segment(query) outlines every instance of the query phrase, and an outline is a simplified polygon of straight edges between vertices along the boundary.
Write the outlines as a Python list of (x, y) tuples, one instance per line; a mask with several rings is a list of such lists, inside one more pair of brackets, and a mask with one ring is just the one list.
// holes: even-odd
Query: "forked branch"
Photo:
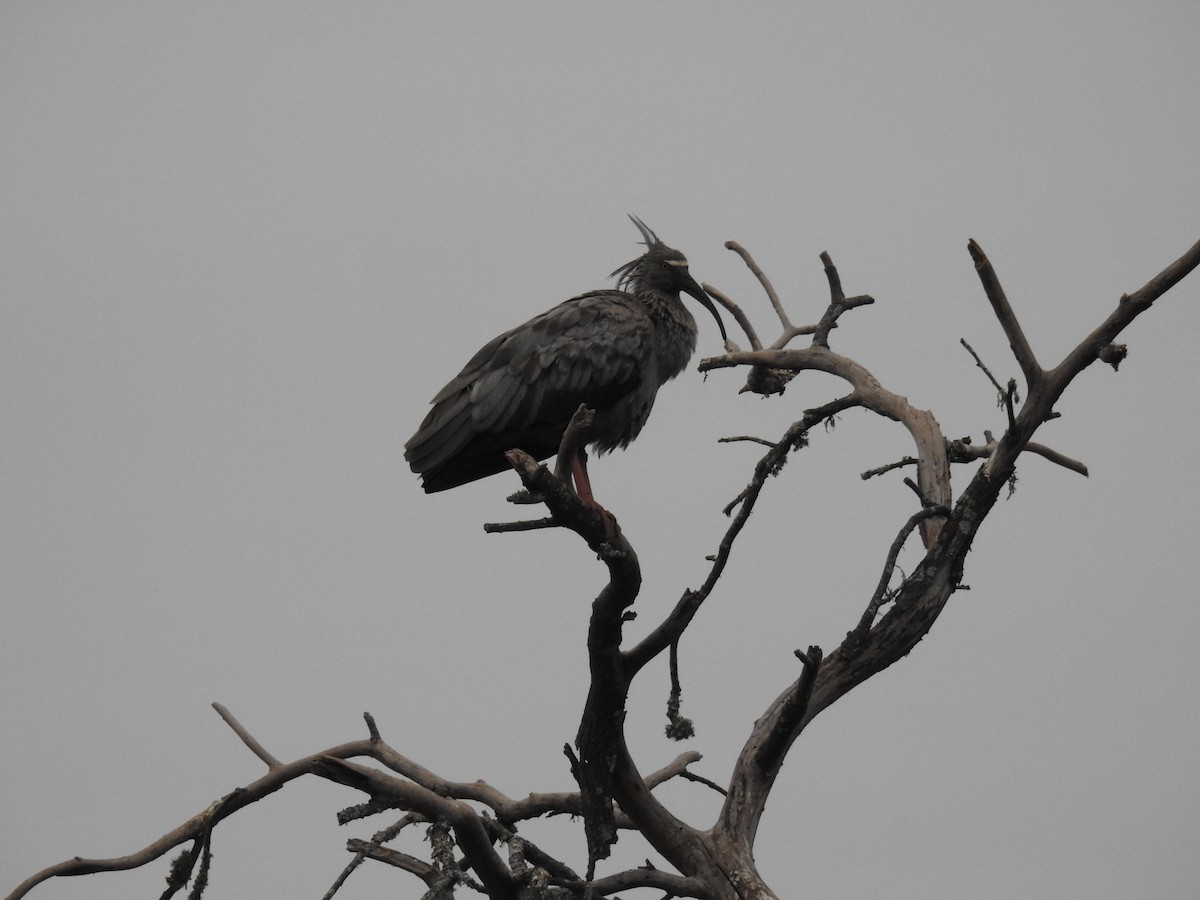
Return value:
[[(799, 721), (791, 721), (787, 711), (795, 707), (797, 685), (785, 690), (759, 719), (736, 764), (728, 796), (716, 832), (720, 841), (748, 856), (776, 771), (762, 767), (763, 745), (782, 746), (784, 752), (767, 755), (778, 762), (811, 719), (859, 684), (903, 657), (927, 634), (951, 595), (959, 587), (966, 556), (978, 529), (994, 505), (1018, 455), (1030, 447), (1030, 439), (1039, 425), (1053, 417), (1053, 406), (1074, 377), (1096, 359), (1101, 359), (1122, 329), (1167, 289), (1200, 264), (1200, 243), (1148, 283), (1140, 292), (1122, 298), (1117, 310), (1049, 373), (1041, 370), (982, 250), (972, 241), (970, 248), (989, 300), (1030, 383), (1029, 398), (998, 442), (989, 442), (990, 458), (950, 510), (947, 477), (945, 503), (929, 504), (929, 493), (922, 485), (924, 508), (906, 523), (889, 554), (883, 578), (857, 627), (848, 633), (846, 641), (821, 663)], [(700, 363), (703, 371), (730, 365), (774, 366), (794, 369), (815, 368), (841, 375), (852, 383), (860, 400), (874, 389), (853, 364), (815, 347), (799, 350), (734, 354)], [(892, 609), (876, 620), (899, 549), (912, 526), (929, 515), (944, 523), (916, 570), (891, 595)], [(1042, 455), (1075, 470), (1084, 469), (1080, 464), (1040, 447)], [(891, 407), (862, 404), (888, 418), (904, 419)], [(791, 726), (781, 731), (778, 723), (789, 721)]]
[[(869, 297), (846, 298), (832, 261), (823, 253), (832, 299), (818, 325), (794, 327), (765, 275), (743, 249), (733, 244), (762, 284), (783, 329), (778, 346), (764, 350), (747, 318), (740, 317), (754, 349), (702, 361), (702, 371), (744, 365), (761, 374), (756, 386), (769, 393), (796, 372), (812, 369), (832, 373), (850, 384), (849, 394), (807, 412), (759, 460), (750, 483), (730, 507), (733, 517), (701, 588), (685, 593), (666, 618), (633, 648), (622, 650), (623, 625), (641, 587), (641, 572), (634, 549), (560, 479), (522, 453), (508, 457), (526, 485), (548, 505), (553, 523), (572, 529), (594, 549), (608, 569), (609, 581), (593, 603), (588, 642), (591, 685), (579, 733), (580, 791), (511, 799), (484, 782), (450, 782), (408, 759), (384, 742), (368, 716), (369, 736), (287, 763), (273, 756), (223, 706), (216, 709), (248, 748), (268, 767), (264, 776), (232, 792), (136, 853), (111, 859), (72, 858), (29, 877), (8, 898), (17, 900), (48, 878), (139, 867), (190, 841), (187, 872), (204, 854), (208, 834), (217, 823), (308, 773), (364, 790), (372, 799), (352, 816), (398, 807), (452, 831), (468, 867), (492, 898), (515, 900), (548, 884), (593, 897), (643, 886), (705, 900), (774, 896), (758, 876), (752, 853), (758, 822), (789, 748), (815, 716), (862, 682), (907, 655), (928, 632), (960, 583), (967, 552), (1023, 452), (1029, 451), (1085, 474), (1084, 465), (1030, 441), (1074, 378), (1098, 359), (1116, 366), (1126, 353), (1115, 341), (1125, 327), (1200, 264), (1200, 241), (1136, 292), (1121, 297), (1116, 309), (1053, 368), (1046, 371), (1038, 362), (985, 254), (974, 240), (968, 245), (985, 293), (1027, 382), (1026, 399), (1000, 438), (979, 446), (945, 440), (931, 413), (913, 408), (903, 397), (884, 389), (865, 367), (828, 349), (828, 337), (843, 311), (871, 302)], [(880, 583), (845, 642), (827, 656), (814, 646), (799, 656), (804, 669), (759, 718), (734, 767), (718, 822), (703, 832), (681, 821), (650, 793), (656, 782), (683, 774), (699, 754), (686, 754), (644, 779), (629, 754), (622, 727), (631, 680), (652, 659), (679, 640), (716, 587), (762, 490), (817, 424), (854, 405), (905, 425), (916, 446), (921, 509), (907, 521), (889, 551)], [(513, 834), (515, 823), (537, 815), (583, 812), (589, 841), (589, 871), (586, 879)], [(623, 827), (637, 828), (680, 874), (646, 867), (594, 878), (594, 866)], [(372, 842), (352, 847), (356, 854), (385, 861), (437, 884), (439, 869)], [(900, 548), (914, 527), (922, 527), (924, 558), (896, 588), (889, 587)], [(950, 495), (949, 462), (984, 457), (986, 461), (956, 501)], [(784, 349), (784, 344), (802, 333), (815, 335), (809, 348)], [(472, 804), (485, 805), (496, 817), (483, 816)], [(353, 759), (371, 759), (384, 769), (360, 764)], [(508, 842), (507, 860), (495, 847)]]

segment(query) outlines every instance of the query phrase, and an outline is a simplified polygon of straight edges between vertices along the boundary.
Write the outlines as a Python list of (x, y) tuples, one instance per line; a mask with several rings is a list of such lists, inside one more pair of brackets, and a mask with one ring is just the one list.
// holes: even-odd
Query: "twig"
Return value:
[[(1124, 294), (1121, 299), (1121, 305), (1130, 304), (1140, 312), (1148, 307), (1167, 291), (1200, 265), (1200, 240), (1178, 259), (1167, 266), (1141, 288), (1132, 294)], [(1107, 340), (1104, 344), (1112, 343)]]
[(722, 292), (706, 283), (702, 283), (701, 288), (731, 313), (748, 338), (753, 349), (762, 349), (762, 344), (751, 322), (739, 305)]
[(661, 624), (624, 655), (628, 665), (629, 677), (665, 649), (684, 631), (722, 575), (736, 540), (746, 523), (768, 478), (778, 473), (792, 450), (805, 445), (807, 432), (823, 421), (859, 403), (857, 395), (852, 393), (817, 408), (807, 410), (801, 420), (792, 424), (778, 442), (757, 462), (751, 481), (726, 510), (727, 515), (733, 505), (738, 504), (738, 510), (721, 541), (717, 553), (710, 557), (712, 565), (704, 584), (696, 591), (686, 590), (672, 611)]
[(745, 435), (740, 436), (731, 436), (719, 438), (717, 443), (736, 442), (752, 442), (761, 444), (768, 447), (775, 447), (777, 443), (760, 437)]
[(1017, 383), (1014, 378), (1010, 378), (1006, 389), (1003, 393), (1001, 398), (1006, 412), (1007, 422), (1007, 427), (1010, 429), (1014, 428), (1016, 423), (1014, 404), (1017, 399)]
[(887, 591), (899, 554), (911, 533), (921, 522), (934, 516), (947, 516), (951, 513), (947, 507), (930, 506), (922, 509), (912, 515), (902, 527), (891, 545), (879, 582), (858, 625), (848, 636), (843, 648), (854, 656), (860, 653), (865, 646), (867, 635), (885, 599)]
[(562, 527), (560, 523), (551, 517), (545, 517), (540, 519), (507, 522), (485, 523), (483, 526), (485, 533), (504, 533), (519, 532), (551, 528)]
[(850, 298), (845, 296), (837, 269), (828, 253), (823, 251), (819, 256), (824, 265), (831, 296), (830, 303), (814, 331), (813, 345), (828, 348), (828, 337), (831, 330), (837, 327), (837, 320), (843, 312), (864, 305), (874, 304), (874, 299), (866, 294)]
[[(771, 350), (733, 354), (701, 360), (699, 367), (701, 371), (743, 365), (778, 367), (799, 371), (811, 369), (826, 372), (847, 381), (853, 388), (854, 405), (863, 407), (885, 418), (902, 423), (912, 436), (918, 451), (917, 477), (923, 501), (944, 505), (951, 501), (949, 462), (946, 457), (946, 439), (932, 413), (913, 407), (905, 397), (885, 389), (867, 369), (855, 361), (823, 347), (812, 346), (807, 348)], [(935, 543), (941, 526), (935, 519), (922, 525), (922, 537), (928, 550)]]
[(967, 244), (986, 296), (1009, 342), (1011, 348), (1025, 378), (1028, 391), (1032, 391), (1044, 378), (1045, 372), (1039, 364), (987, 256), (977, 242), (972, 239)]
[(840, 276), (828, 252), (822, 251), (820, 258), (823, 264), (829, 285), (831, 294), (831, 300), (835, 303), (845, 299), (845, 294), (840, 281)]
[(516, 834), (515, 830), (495, 819), (484, 819), (486, 829), (495, 841), (508, 843), (510, 848), (510, 867), (517, 875), (526, 863), (545, 869), (551, 876), (579, 882), (581, 878), (573, 869), (552, 856), (530, 840)]
[(796, 653), (803, 666), (803, 671), (779, 710), (771, 729), (758, 749), (754, 759), (758, 768), (764, 771), (774, 771), (780, 766), (787, 749), (803, 721), (823, 657), (821, 647), (813, 645), (809, 647), (806, 653)]
[[(439, 877), (439, 873), (434, 866), (413, 856), (393, 849), (381, 847), (360, 839), (349, 839), (347, 843), (347, 850), (355, 853), (357, 858), (365, 859), (369, 858), (406, 871), (419, 877), (428, 887), (432, 887)], [(327, 893), (322, 900), (329, 900), (346, 879), (342, 878)]]
[(365, 859), (370, 858), (390, 864), (416, 875), (422, 879), (428, 887), (433, 887), (432, 882), (425, 876), (430, 873), (436, 874), (434, 867), (415, 857), (390, 849), (385, 849), (381, 845), (393, 839), (407, 826), (421, 820), (419, 816), (410, 813), (386, 828), (375, 833), (369, 841), (352, 839), (347, 842), (347, 849), (355, 854), (321, 900), (330, 900)]
[(694, 736), (694, 726), (691, 720), (686, 717), (680, 715), (681, 699), (681, 684), (679, 676), (678, 659), (678, 638), (670, 644), (669, 653), (669, 671), (671, 684), (667, 707), (668, 724), (666, 728), (666, 735), (669, 739), (677, 741), (689, 739)]
[(986, 375), (994, 387), (998, 395), (1003, 396), (1004, 389), (1000, 384), (988, 368), (983, 362), (981, 358), (971, 345), (964, 339), (960, 338), (960, 343), (971, 355), (974, 359), (977, 365)]
[[(289, 763), (272, 766), (261, 778), (241, 788), (236, 789), (142, 849), (126, 856), (109, 858), (86, 858), (77, 856), (45, 868), (26, 879), (8, 896), (7, 900), (19, 900), (38, 884), (54, 877), (75, 876), (107, 871), (120, 871), (138, 868), (162, 856), (172, 849), (188, 841), (201, 839), (205, 832), (230, 815), (274, 792), (290, 781), (310, 773), (313, 765), (320, 757), (370, 756), (373, 748), (369, 741), (353, 741)], [(249, 742), (245, 742), (258, 756), (262, 757)]]
[(193, 841), (190, 849), (182, 852), (173, 859), (166, 879), (167, 883), (167, 888), (161, 896), (159, 900), (166, 900), (185, 887), (190, 880), (196, 864), (210, 837), (210, 830), (204, 832)]
[(1025, 451), (1041, 456), (1051, 462), (1078, 473), (1085, 477), (1089, 477), (1088, 467), (1082, 462), (1074, 459), (1041, 444), (1031, 442), (1026, 445)]
[(643, 867), (600, 877), (592, 880), (574, 882), (556, 878), (550, 880), (555, 886), (566, 887), (583, 897), (608, 897), (620, 891), (631, 891), (637, 888), (651, 888), (665, 891), (663, 899), (678, 897), (710, 898), (713, 894), (706, 884), (698, 878), (686, 877), (650, 867)]
[[(962, 463), (989, 457), (997, 448), (997, 441), (990, 436), (984, 444), (976, 445), (961, 441), (953, 441), (949, 443), (950, 461)], [(1042, 444), (1030, 441), (1024, 448), (1024, 452), (1041, 456), (1048, 461), (1089, 478), (1089, 471), (1086, 464)]]
[(680, 778), (701, 784), (710, 788), (723, 796), (727, 796), (727, 790), (709, 779), (702, 777), (684, 769), (680, 774)]
[(267, 751), (241, 724), (226, 707), (219, 703), (213, 702), (212, 707), (250, 750), (272, 770), (279, 768), (283, 763)]
[(913, 465), (917, 465), (919, 461), (915, 457), (906, 456), (900, 460), (863, 472), (860, 477), (864, 480), (871, 478), (902, 467)]
[(910, 488), (923, 505), (927, 505), (929, 501), (924, 496), (918, 484), (910, 478), (906, 477), (903, 480), (903, 484)]
[(381, 742), (382, 740), (375, 720), (370, 712), (364, 712), (363, 716), (368, 729), (370, 739), (374, 742)]
[(735, 241), (726, 241), (725, 247), (739, 254), (746, 265), (759, 281), (766, 293), (780, 321), (785, 333), (795, 333), (795, 328), (790, 321), (771, 282), (749, 253), (739, 244)]

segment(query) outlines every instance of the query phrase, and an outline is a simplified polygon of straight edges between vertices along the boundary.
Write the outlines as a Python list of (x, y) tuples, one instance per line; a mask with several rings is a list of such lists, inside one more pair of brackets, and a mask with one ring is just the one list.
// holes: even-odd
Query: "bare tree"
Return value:
[[(350, 840), (351, 861), (326, 896), (332, 896), (359, 864), (368, 859), (394, 866), (424, 881), (428, 898), (447, 898), (461, 885), (495, 898), (604, 897), (635, 888), (655, 888), (670, 896), (716, 899), (776, 897), (756, 870), (753, 854), (756, 833), (769, 793), (792, 744), (817, 714), (916, 647), (962, 582), (965, 558), (980, 526), (1013, 478), (1019, 455), (1032, 452), (1071, 470), (1086, 473), (1084, 464), (1032, 440), (1072, 381), (1097, 360), (1117, 368), (1127, 349), (1114, 341), (1129, 324), (1200, 263), (1200, 242), (1138, 290), (1121, 296), (1115, 309), (1056, 364), (1047, 369), (1036, 357), (985, 253), (973, 240), (968, 247), (988, 302), (1010, 345), (1024, 383), (999, 383), (972, 349), (967, 348), (995, 386), (1008, 423), (1002, 435), (978, 442), (946, 439), (933, 415), (886, 388), (861, 364), (830, 349), (830, 335), (846, 312), (875, 302), (867, 295), (846, 297), (831, 258), (822, 253), (831, 299), (816, 325), (794, 326), (769, 281), (744, 249), (729, 242), (759, 279), (782, 327), (778, 339), (765, 348), (744, 310), (715, 288), (704, 288), (734, 314), (751, 346), (700, 362), (700, 370), (747, 366), (746, 392), (780, 395), (798, 371), (819, 369), (846, 382), (849, 392), (805, 412), (778, 439), (740, 438), (768, 445), (745, 488), (724, 511), (731, 520), (700, 588), (685, 590), (671, 612), (641, 640), (626, 647), (622, 634), (642, 584), (638, 556), (623, 534), (612, 537), (599, 515), (543, 466), (517, 449), (508, 458), (527, 488), (545, 499), (549, 519), (486, 526), (496, 532), (554, 525), (569, 528), (591, 547), (607, 570), (608, 582), (592, 604), (587, 646), (591, 682), (574, 748), (564, 748), (580, 790), (510, 798), (485, 782), (450, 782), (402, 755), (383, 739), (371, 715), (366, 715), (367, 736), (285, 763), (273, 756), (222, 705), (213, 705), (242, 741), (268, 767), (263, 777), (228, 794), (150, 845), (128, 856), (110, 859), (73, 858), (35, 873), (8, 896), (15, 900), (49, 878), (139, 867), (183, 846), (171, 866), (165, 898), (192, 884), (191, 896), (199, 896), (207, 880), (210, 833), (220, 821), (309, 773), (365, 792), (367, 802), (341, 811), (343, 823), (394, 809), (404, 815), (366, 840)], [(680, 820), (653, 792), (672, 777), (704, 781), (688, 769), (699, 754), (685, 753), (653, 773), (642, 774), (627, 749), (624, 724), (629, 687), (650, 661), (667, 652), (672, 674), (668, 734), (689, 736), (691, 723), (680, 716), (676, 652), (696, 614), (714, 590), (768, 480), (807, 442), (813, 428), (856, 406), (903, 425), (913, 440), (914, 454), (862, 477), (910, 466), (915, 468), (913, 510), (887, 550), (878, 584), (839, 647), (827, 654), (814, 645), (797, 651), (800, 673), (759, 716), (724, 787), (705, 782), (725, 796), (717, 820), (703, 829)], [(517, 833), (521, 822), (557, 813), (582, 818), (589, 854), (582, 874)], [(645, 866), (597, 876), (596, 865), (626, 828), (639, 832), (674, 870)], [(418, 822), (427, 826), (431, 849), (428, 861), (385, 846)], [(897, 556), (916, 531), (925, 554), (909, 575), (896, 578)], [(960, 496), (950, 494), (950, 466), (984, 460)], [(800, 336), (812, 336), (806, 348), (788, 348)], [(587, 410), (581, 410), (576, 423), (585, 428)]]

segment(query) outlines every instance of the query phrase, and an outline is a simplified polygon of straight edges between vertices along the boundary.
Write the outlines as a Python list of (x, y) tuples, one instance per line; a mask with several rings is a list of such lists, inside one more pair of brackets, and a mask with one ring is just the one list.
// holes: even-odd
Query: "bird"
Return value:
[(580, 446), (570, 450), (567, 463), (577, 496), (611, 520), (611, 516), (594, 500), (586, 464), (586, 445), (601, 454), (627, 447), (644, 428), (660, 387), (684, 370), (696, 348), (699, 327), (679, 295), (684, 292), (708, 309), (716, 320), (723, 341), (727, 341), (724, 324), (711, 299), (690, 274), (685, 254), (664, 244), (638, 217), (630, 215), (647, 249), (642, 255), (615, 270), (609, 277), (617, 279), (615, 289), (594, 290), (575, 296), (487, 342), (432, 399), (432, 408), (405, 447), (405, 458), (428, 494), (449, 489), (510, 469), (504, 452), (516, 448), (541, 461), (556, 453), (573, 415), (582, 404), (595, 412)]

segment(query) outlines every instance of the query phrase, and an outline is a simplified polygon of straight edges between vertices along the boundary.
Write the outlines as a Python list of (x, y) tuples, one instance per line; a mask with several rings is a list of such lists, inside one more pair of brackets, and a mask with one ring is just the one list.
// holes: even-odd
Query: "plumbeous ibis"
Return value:
[[(405, 457), (428, 493), (451, 488), (509, 469), (503, 453), (516, 447), (541, 460), (556, 454), (565, 430), (580, 404), (585, 404), (596, 413), (584, 441), (601, 453), (628, 446), (645, 425), (660, 387), (683, 370), (694, 353), (699, 328), (679, 294), (688, 293), (713, 313), (724, 340), (725, 328), (710, 298), (689, 273), (685, 255), (663, 244), (639, 219), (630, 216), (645, 240), (646, 253), (611, 273), (618, 279), (616, 289), (591, 291), (567, 300), (488, 342), (432, 400), (432, 408), (405, 448)], [(592, 496), (582, 447), (569, 462), (580, 498), (599, 509)]]

